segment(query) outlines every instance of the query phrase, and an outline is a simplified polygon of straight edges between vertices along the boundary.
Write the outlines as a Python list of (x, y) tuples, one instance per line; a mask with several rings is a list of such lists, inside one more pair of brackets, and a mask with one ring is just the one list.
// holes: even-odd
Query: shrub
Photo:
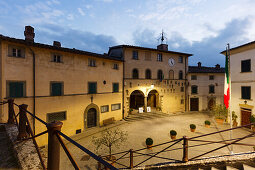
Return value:
[(223, 105), (217, 105), (213, 107), (213, 110), (212, 110), (216, 119), (226, 119), (228, 114), (228, 109), (225, 109), (227, 108)]
[(255, 122), (255, 118), (254, 115), (251, 115), (250, 120), (251, 123), (254, 123)]
[(206, 120), (205, 123), (205, 125), (210, 125), (212, 123), (208, 120)]
[(190, 124), (190, 128), (192, 129), (196, 129), (196, 125), (194, 124)]
[(235, 121), (237, 121), (235, 120), (239, 117), (235, 114), (235, 111), (232, 111), (232, 120)]
[(152, 145), (153, 143), (153, 142), (152, 138), (147, 138), (146, 141), (146, 145)]
[(171, 130), (170, 133), (170, 135), (175, 136), (177, 135), (177, 132), (175, 130)]

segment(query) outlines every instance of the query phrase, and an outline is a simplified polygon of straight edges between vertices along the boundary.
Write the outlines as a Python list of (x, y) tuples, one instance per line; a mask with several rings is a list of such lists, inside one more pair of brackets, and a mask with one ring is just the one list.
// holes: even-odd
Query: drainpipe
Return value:
[(125, 71), (125, 59), (124, 61), (125, 50), (123, 46), (123, 71), (122, 86), (122, 119), (124, 119), (124, 91), (125, 93), (124, 88), (124, 77), (125, 73), (124, 75)]
[(189, 57), (185, 57), (185, 111), (187, 111), (187, 97), (186, 99), (187, 91), (187, 67), (186, 69), (187, 65), (187, 58)]
[[(35, 106), (36, 108), (35, 103), (35, 55), (34, 51), (30, 48), (30, 50), (33, 56), (33, 114), (35, 117)], [(35, 136), (35, 119), (33, 116), (33, 130)]]

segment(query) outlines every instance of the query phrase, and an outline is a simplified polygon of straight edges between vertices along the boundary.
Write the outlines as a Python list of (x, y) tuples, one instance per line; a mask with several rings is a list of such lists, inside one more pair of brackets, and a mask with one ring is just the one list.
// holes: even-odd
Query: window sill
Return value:
[(88, 65), (90, 67), (96, 67), (98, 66), (94, 66)]
[(60, 62), (50, 61), (53, 63), (59, 63), (63, 64), (65, 62)]
[(242, 72), (242, 71), (239, 73), (251, 73), (253, 71), (246, 71)]
[(253, 101), (253, 99), (247, 99), (239, 98), (240, 100)]
[(25, 59), (25, 55), (24, 57), (22, 56), (19, 57), (17, 56), (8, 55), (8, 57), (17, 58)]
[(138, 60), (140, 59), (132, 58), (134, 60)]

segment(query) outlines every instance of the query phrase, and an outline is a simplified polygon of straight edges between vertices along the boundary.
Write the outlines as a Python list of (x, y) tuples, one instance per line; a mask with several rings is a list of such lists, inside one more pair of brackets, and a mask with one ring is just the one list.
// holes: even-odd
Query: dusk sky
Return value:
[(64, 47), (73, 48), (99, 53), (107, 53), (110, 46), (125, 44), (156, 48), (162, 28), (166, 34), (169, 50), (174, 51), (185, 52), (194, 54), (189, 60), (189, 65), (196, 65), (199, 60), (205, 66), (213, 66), (218, 63), (224, 66), (224, 56), (219, 53), (225, 49), (228, 42), (233, 47), (255, 40), (255, 0), (71, 0), (0, 0), (0, 34), (12, 37), (24, 39), (24, 29), (25, 25), (32, 25), (35, 29), (35, 42), (50, 44), (55, 40), (60, 41)]

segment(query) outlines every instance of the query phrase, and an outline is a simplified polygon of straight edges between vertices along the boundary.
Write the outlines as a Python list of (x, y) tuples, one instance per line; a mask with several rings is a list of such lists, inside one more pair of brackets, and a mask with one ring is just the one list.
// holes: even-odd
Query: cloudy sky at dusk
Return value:
[(23, 34), (25, 25), (30, 25), (34, 27), (36, 35), (35, 40), (37, 42), (51, 44), (53, 40), (61, 41), (62, 45), (69, 48), (75, 48), (93, 52), (102, 53), (107, 52), (109, 47), (114, 45), (125, 44), (142, 46), (155, 48), (158, 44), (158, 39), (162, 28), (166, 34), (169, 50), (174, 51), (187, 52), (195, 55), (189, 59), (191, 65), (196, 65), (197, 61), (202, 61), (202, 65), (213, 66), (218, 63), (224, 66), (224, 57), (218, 53), (225, 49), (227, 42), (233, 47), (255, 40), (255, 0), (71, 0), (0, 0), (0, 34), (17, 38), (24, 38)]

